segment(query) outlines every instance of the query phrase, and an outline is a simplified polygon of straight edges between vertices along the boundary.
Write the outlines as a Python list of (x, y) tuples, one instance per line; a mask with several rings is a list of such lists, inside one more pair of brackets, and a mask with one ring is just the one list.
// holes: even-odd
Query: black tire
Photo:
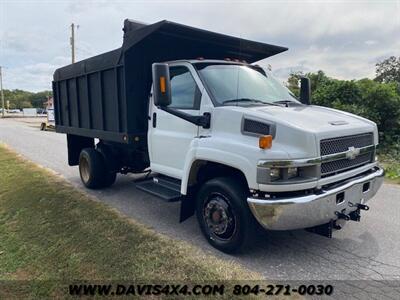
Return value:
[(107, 174), (105, 164), (103, 158), (99, 152), (92, 148), (85, 148), (80, 152), (79, 165), (79, 170), (81, 179), (83, 183), (87, 188), (94, 189), (98, 189), (104, 187), (106, 183), (106, 176)]
[(196, 213), (202, 232), (210, 244), (221, 251), (228, 253), (234, 253), (245, 247), (250, 247), (253, 239), (256, 227), (256, 221), (249, 208), (246, 200), (248, 195), (248, 189), (241, 181), (235, 178), (227, 177), (221, 177), (207, 181), (199, 190), (196, 201)]

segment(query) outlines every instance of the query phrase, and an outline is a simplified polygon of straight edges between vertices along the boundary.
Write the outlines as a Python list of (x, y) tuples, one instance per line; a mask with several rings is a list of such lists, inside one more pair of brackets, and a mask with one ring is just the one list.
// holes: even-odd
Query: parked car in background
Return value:
[(47, 110), (43, 108), (37, 108), (37, 114), (47, 114)]
[(11, 109), (6, 112), (13, 114), (17, 113), (21, 113), (21, 110), (19, 109)]

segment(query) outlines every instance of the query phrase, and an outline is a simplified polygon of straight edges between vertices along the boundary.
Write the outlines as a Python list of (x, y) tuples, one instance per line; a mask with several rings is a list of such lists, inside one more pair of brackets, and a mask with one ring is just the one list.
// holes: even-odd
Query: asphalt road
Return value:
[(137, 176), (129, 175), (119, 175), (116, 184), (110, 188), (100, 191), (88, 191), (81, 185), (77, 167), (68, 167), (67, 159), (66, 136), (52, 132), (40, 132), (37, 126), (9, 119), (0, 119), (0, 142), (6, 143), (12, 148), (29, 159), (60, 174), (77, 187), (94, 196), (99, 201), (106, 203), (128, 216), (164, 234), (190, 242), (225, 259), (234, 259), (248, 268), (261, 273), (268, 279), (283, 280), (400, 280), (400, 186), (385, 184), (369, 204), (371, 208), (368, 212), (363, 212), (361, 223), (351, 222), (342, 230), (335, 232), (332, 240), (302, 230), (283, 232), (259, 232), (255, 246), (250, 251), (233, 256), (226, 255), (215, 250), (204, 240), (198, 227), (197, 220), (193, 217), (180, 225), (179, 220), (179, 203), (167, 203), (136, 189), (134, 181)]

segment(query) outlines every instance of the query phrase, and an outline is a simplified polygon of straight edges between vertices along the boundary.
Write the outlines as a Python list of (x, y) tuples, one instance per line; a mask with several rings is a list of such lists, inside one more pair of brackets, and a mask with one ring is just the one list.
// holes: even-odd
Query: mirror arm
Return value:
[(211, 114), (207, 112), (206, 112), (201, 116), (194, 116), (178, 110), (176, 109), (171, 108), (167, 107), (157, 107), (160, 109), (180, 118), (181, 118), (189, 122), (198, 126), (201, 126), (206, 129), (210, 128)]

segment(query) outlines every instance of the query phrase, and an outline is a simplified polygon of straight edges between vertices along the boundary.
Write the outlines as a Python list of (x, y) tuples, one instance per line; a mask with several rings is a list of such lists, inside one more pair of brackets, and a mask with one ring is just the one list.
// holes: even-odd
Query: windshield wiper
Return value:
[(224, 105), (231, 103), (240, 102), (246, 102), (259, 103), (265, 105), (270, 105), (279, 106), (279, 105), (267, 102), (262, 101), (260, 100), (249, 98), (239, 98), (237, 99), (232, 99), (224, 101), (221, 103)]
[(274, 101), (274, 103), (280, 103), (284, 104), (289, 103), (298, 103), (292, 100), (280, 100), (278, 101)]
[(276, 101), (272, 102), (279, 105), (280, 104), (287, 106), (285, 107), (289, 107), (289, 105), (299, 105), (299, 103), (295, 101), (291, 100), (278, 100), (280, 101)]

